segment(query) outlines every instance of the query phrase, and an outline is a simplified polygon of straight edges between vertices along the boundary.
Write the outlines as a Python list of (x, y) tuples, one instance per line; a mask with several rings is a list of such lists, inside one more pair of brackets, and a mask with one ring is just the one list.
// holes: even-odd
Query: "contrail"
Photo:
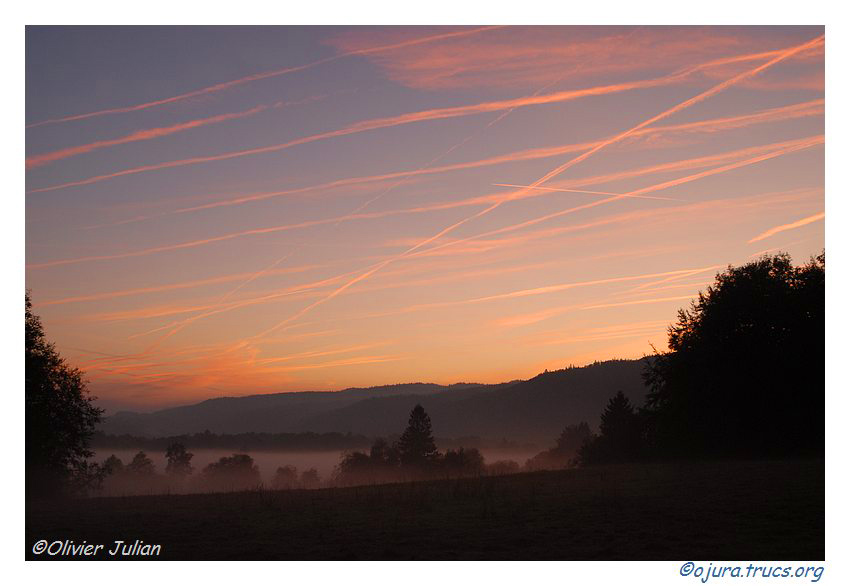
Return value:
[[(361, 317), (377, 317), (386, 315), (390, 315), (445, 305), (454, 305), (460, 303), (470, 303), (480, 301), (486, 301), (491, 299), (499, 299), (505, 295), (497, 295), (493, 296), (463, 301), (421, 305), (389, 312), (384, 312)], [(677, 271), (671, 271), (667, 273), (662, 273), (658, 275), (672, 275), (672, 277), (658, 281), (654, 281), (648, 284), (654, 286), (675, 279), (692, 276), (694, 274), (708, 270), (713, 270), (726, 265), (714, 265), (698, 269), (688, 269)], [(544, 287), (529, 291), (525, 293), (520, 293), (514, 292), (509, 296), (521, 296), (527, 294), (534, 294), (542, 292), (548, 292), (548, 288)], [(451, 243), (423, 251), (410, 256), (415, 257), (423, 254), (427, 254), (436, 249), (454, 245), (462, 241), (456, 241)], [(171, 327), (177, 324), (171, 324), (143, 334), (138, 334), (132, 337), (145, 335)], [(235, 307), (229, 306), (216, 311), (210, 312), (210, 315), (235, 309)], [(246, 304), (261, 303), (265, 302), (266, 298), (260, 298), (253, 300), (248, 300)], [(649, 278), (657, 275), (652, 274), (640, 276), (643, 278)], [(485, 236), (480, 234), (470, 238), (475, 239)], [(646, 285), (635, 288), (635, 290), (643, 289)], [(357, 271), (353, 271), (348, 274), (352, 274)], [(329, 285), (331, 280), (326, 281)], [(190, 321), (195, 318), (189, 318)]]
[[(414, 171), (414, 173), (421, 173), (435, 164), (471, 140), (484, 132), (488, 129), (497, 124), (516, 110), (516, 106), (508, 109), (502, 112), (482, 128), (477, 130), (435, 157)], [(351, 213), (357, 214), (375, 202), (400, 185), (404, 182), (400, 180), (369, 200), (362, 204)], [(538, 96), (548, 89), (560, 83), (568, 74), (565, 74), (560, 77), (542, 86), (528, 97), (534, 98)], [(573, 71), (579, 68), (575, 67)]]
[(776, 234), (777, 233), (801, 227), (825, 218), (825, 213), (821, 212), (787, 224), (776, 226), (762, 233), (748, 241), (748, 243), (756, 242), (767, 238)]
[(588, 151), (574, 158), (553, 170), (533, 185), (536, 186), (547, 181), (558, 174), (591, 156), (600, 150), (623, 139), (656, 122), (715, 95), (737, 83), (755, 75), (780, 62), (789, 58), (798, 53), (819, 45), (824, 42), (824, 34), (814, 39), (801, 45), (788, 49), (762, 65), (737, 75), (665, 111), (644, 121), (637, 125), (613, 137), (602, 142)]
[(63, 159), (105, 148), (139, 141), (148, 140), (215, 123), (242, 118), (261, 112), (267, 109), (266, 105), (262, 105), (240, 112), (224, 114), (201, 119), (197, 119), (167, 127), (163, 127), (141, 130), (119, 138), (99, 141), (32, 156), (26, 158), (26, 168), (30, 169), (38, 167)]
[[(465, 223), (478, 217), (500, 205), (500, 202), (469, 217), (459, 221), (451, 225), (434, 235), (422, 241), (401, 254), (381, 262), (331, 292), (326, 296), (307, 306), (292, 316), (280, 322), (272, 327), (257, 335), (250, 339), (259, 339), (278, 329), (286, 324), (299, 318), (313, 309), (337, 296), (358, 282), (367, 278), (391, 263), (402, 258), (435, 240)], [(247, 343), (242, 340), (241, 344)]]
[[(685, 206), (678, 206), (667, 208), (644, 209), (615, 215), (609, 215), (582, 223), (544, 229), (514, 237), (486, 240), (488, 236), (493, 235), (494, 230), (447, 242), (413, 254), (409, 258), (414, 259), (442, 254), (445, 255), (445, 249), (468, 243), (472, 245), (479, 243), (478, 247), (473, 246), (461, 247), (459, 252), (474, 252), (482, 249), (489, 250), (506, 246), (517, 246), (531, 240), (546, 238), (572, 232), (627, 222), (632, 224), (645, 218), (652, 218), (664, 211), (669, 211), (674, 213), (678, 210), (684, 210), (696, 206), (701, 210), (704, 205), (721, 203), (734, 205), (738, 200), (726, 200), (710, 202), (692, 202)], [(498, 229), (502, 232), (514, 231), (520, 228), (517, 224)], [(786, 197), (776, 201), (787, 201)], [(779, 192), (778, 194), (786, 194), (791, 192)], [(752, 203), (744, 207), (752, 207)]]
[(785, 243), (786, 244), (761, 250), (748, 256), (750, 258), (759, 257), (771, 251), (785, 249), (786, 251), (789, 247), (806, 241), (809, 238), (805, 238)]
[(559, 338), (539, 339), (529, 342), (535, 346), (564, 345), (579, 342), (602, 340), (610, 340), (636, 337), (661, 332), (663, 332), (665, 327), (670, 323), (666, 320), (660, 320), (655, 322), (640, 322), (633, 324), (625, 324), (620, 326), (592, 328), (579, 332), (583, 335), (576, 335), (566, 338), (561, 337)]
[[(216, 313), (282, 298), (288, 296), (307, 292), (333, 284), (359, 271), (350, 271), (342, 275), (338, 275), (311, 282), (291, 286), (258, 296), (240, 300), (233, 300), (222, 302), (215, 300), (197, 301), (195, 305), (163, 305), (118, 311), (90, 314), (85, 317), (92, 321), (120, 321), (157, 318), (211, 310)], [(160, 329), (167, 329), (180, 324), (172, 323), (161, 327)], [(195, 320), (196, 315), (186, 321)]]
[[(176, 124), (171, 126), (139, 130), (128, 135), (114, 139), (98, 141), (91, 143), (71, 147), (52, 152), (31, 156), (26, 159), (26, 169), (32, 169), (59, 160), (94, 151), (100, 149), (140, 141), (153, 139), (211, 124), (247, 117), (269, 109), (274, 109), (294, 106), (326, 99), (330, 94), (322, 94), (297, 100), (285, 101), (279, 101), (269, 105), (261, 105), (242, 112), (228, 113)], [(340, 90), (334, 93), (347, 93), (355, 90)]]
[[(199, 287), (207, 285), (225, 283), (247, 278), (257, 278), (249, 273), (240, 273), (183, 282), (98, 293), (61, 298), (38, 302), (38, 307), (80, 302), (97, 301), (121, 297)], [(306, 265), (275, 270), (273, 274), (287, 274), (305, 271), (323, 266), (318, 264)]]
[[(27, 269), (39, 269), (88, 262), (138, 257), (169, 251), (187, 249), (249, 236), (253, 236), (336, 223), (344, 220), (367, 219), (376, 219), (399, 215), (464, 207), (490, 202), (494, 199), (498, 201), (514, 198), (485, 196), (465, 200), (416, 207), (346, 215), (337, 217), (308, 220), (298, 223), (246, 230), (202, 239), (127, 252), (103, 255), (97, 255), (29, 264)], [(569, 190), (578, 193), (600, 194), (602, 192), (579, 190)]]
[[(214, 305), (220, 305), (241, 289), (263, 275), (267, 274), (285, 260), (291, 257), (297, 251), (297, 247), (278, 259), (268, 266), (256, 272), (219, 298)], [(196, 316), (194, 319), (190, 318), (177, 325), (159, 340), (155, 343), (154, 347), (158, 345), (163, 341), (173, 336), (193, 322), (209, 314), (203, 314), (200, 316)], [(238, 307), (238, 305), (232, 308)]]
[[(497, 194), (478, 196), (462, 200), (444, 202), (415, 207), (364, 213), (312, 220), (264, 228), (257, 228), (196, 240), (121, 253), (98, 255), (42, 262), (27, 265), (27, 269), (38, 269), (79, 263), (137, 257), (164, 252), (191, 248), (243, 237), (260, 235), (335, 223), (341, 220), (353, 220), (378, 219), (398, 215), (429, 212), (518, 199), (517, 193), (506, 195)], [(800, 140), (795, 140), (741, 149), (734, 151), (624, 171), (572, 180), (569, 184), (575, 186), (600, 183), (649, 174), (702, 167), (732, 158), (751, 155), (755, 153), (764, 153), (767, 148), (776, 152), (799, 147), (812, 141), (822, 142), (822, 136)], [(536, 192), (555, 188), (545, 188), (526, 186), (522, 198), (540, 196)], [(612, 195), (627, 197), (647, 197), (640, 194), (629, 193)], [(587, 190), (591, 194), (602, 194), (606, 192)], [(572, 191), (580, 193), (586, 190), (573, 189)]]
[(543, 187), (534, 187), (523, 185), (519, 185), (498, 183), (494, 183), (493, 186), (509, 187), (527, 189), (533, 189), (558, 192), (583, 193), (589, 194), (613, 196), (618, 196), (626, 198), (636, 198), (671, 201), (685, 201), (678, 198), (659, 197), (625, 194), (597, 191), (580, 190), (559, 188)]
[[(248, 305), (259, 304), (279, 298), (283, 295), (279, 292), (271, 295), (266, 295), (256, 298), (248, 299), (242, 302), (227, 304), (221, 307), (216, 304), (211, 305), (206, 308), (213, 310), (201, 315), (192, 317), (144, 332), (132, 335), (127, 339), (132, 339), (156, 333), (173, 327), (180, 326), (185, 323), (196, 321), (205, 317), (230, 311)], [(495, 271), (491, 270), (470, 271), (464, 272), (464, 277), (469, 278), (492, 274)], [(319, 284), (331, 284), (335, 281), (355, 273), (359, 271), (352, 271), (344, 275), (340, 275)], [(295, 292), (308, 292), (307, 285), (293, 286), (299, 290)], [(497, 274), (505, 274), (503, 273), (521, 269), (513, 268), (511, 269), (500, 269)], [(429, 284), (435, 282), (433, 280), (418, 281), (416, 285)], [(138, 314), (129, 318), (144, 318), (148, 316)], [(190, 308), (183, 311), (195, 310), (195, 308)]]
[[(658, 86), (672, 83), (700, 69), (705, 65), (692, 68), (683, 72), (652, 79), (574, 90), (570, 90), (544, 95), (415, 112), (391, 117), (367, 120), (336, 130), (298, 138), (284, 143), (206, 156), (202, 156), (147, 165), (95, 176), (84, 179), (31, 190), (26, 193), (39, 193), (86, 185), (114, 178), (165, 169), (230, 159), (284, 150), (301, 144), (378, 129), (425, 121), (457, 117), (527, 106), (546, 104), (574, 100), (579, 98)], [(640, 129), (721, 91), (730, 86), (800, 52), (824, 42), (822, 36), (796, 48), (787, 50), (767, 63), (719, 84), (712, 89), (650, 119), (639, 125), (605, 141), (581, 157), (566, 164), (566, 169), (608, 145), (619, 141)], [(556, 175), (564, 169), (557, 169), (552, 171)]]
[(630, 293), (657, 286), (658, 285), (682, 279), (699, 273), (718, 268), (723, 268), (723, 265), (714, 265), (714, 266), (698, 269), (688, 274), (684, 274), (679, 276), (673, 276), (637, 286), (625, 292), (626, 293)]
[[(588, 149), (597, 145), (600, 141), (586, 143), (579, 143), (524, 150), (483, 159), (434, 167), (426, 166), (418, 169), (393, 172), (369, 176), (352, 177), (310, 186), (245, 195), (195, 206), (179, 208), (166, 212), (144, 216), (140, 216), (115, 222), (87, 227), (91, 229), (109, 226), (115, 226), (149, 220), (169, 215), (191, 213), (219, 207), (233, 206), (275, 198), (391, 179), (434, 174), (550, 157)], [(754, 124), (823, 114), (824, 99), (816, 99), (810, 101), (764, 110), (751, 114), (704, 120), (676, 125), (665, 126), (643, 129), (635, 133), (632, 137), (680, 132), (710, 132), (744, 127)]]
[(327, 63), (353, 56), (370, 54), (450, 38), (475, 34), (504, 27), (502, 26), (489, 26), (435, 35), (387, 45), (351, 51), (318, 60), (307, 64), (254, 74), (241, 78), (217, 84), (171, 97), (130, 106), (107, 109), (81, 114), (46, 120), (27, 125), (26, 129), (41, 126), (91, 118), (104, 115), (137, 111), (184, 100), (198, 96), (214, 93), (247, 83), (297, 72), (312, 68)]
[[(515, 108), (511, 108), (498, 116), (484, 127), (480, 129), (444, 151), (416, 170), (420, 172), (430, 167), (437, 162), (441, 160), (476, 136), (488, 129), (512, 113)], [(353, 211), (350, 215), (354, 217), (367, 207), (403, 183), (404, 179), (399, 180), (377, 195), (366, 201)], [(558, 79), (543, 86), (531, 96), (537, 96), (550, 87), (558, 83), (562, 79)], [(342, 217), (334, 225), (335, 229), (346, 218)], [(168, 334), (170, 335), (178, 331), (176, 330)]]
[[(468, 241), (482, 238), (520, 229), (558, 217), (641, 194), (660, 190), (753, 164), (815, 146), (823, 143), (824, 137), (822, 135), (808, 139), (790, 147), (774, 151), (748, 159), (732, 163), (687, 176), (675, 179), (604, 199), (562, 210), (519, 223), (461, 239), (456, 240), (433, 247), (419, 254), (424, 254)], [(532, 187), (527, 185), (526, 190)]]
[(630, 301), (612, 303), (591, 305), (578, 305), (551, 309), (535, 313), (519, 315), (500, 320), (497, 324), (506, 327), (514, 327), (528, 325), (539, 322), (554, 316), (576, 310), (596, 309), (625, 306), (646, 304), (689, 299), (693, 299), (693, 295), (687, 295), (685, 296), (676, 296)]
[(226, 300), (241, 289), (263, 275), (267, 274), (280, 264), (280, 263), (294, 255), (298, 248), (296, 247), (266, 267), (256, 272), (248, 278), (222, 296), (218, 301), (218, 304)]
[[(200, 309), (209, 311), (144, 332), (132, 335), (127, 339), (132, 339), (145, 336), (172, 328), (181, 328), (190, 323), (218, 314), (252, 305), (264, 303), (268, 301), (313, 290), (335, 282), (356, 273), (358, 271), (349, 271), (349, 272), (316, 282), (293, 286), (278, 292), (227, 304), (223, 306), (219, 304), (212, 304)], [(155, 347), (174, 333), (169, 333), (155, 342)], [(194, 311), (194, 308), (181, 312)], [(140, 317), (150, 317), (144, 315)]]
[(695, 272), (707, 270), (716, 267), (709, 267), (700, 269), (684, 269), (654, 273), (616, 277), (551, 285), (502, 293), (480, 297), (415, 305), (385, 313), (379, 315), (390, 315), (400, 313), (405, 313), (452, 306), (480, 303), (556, 293), (583, 287), (620, 283), (659, 277), (679, 276), (677, 277), (687, 276)]
[[(669, 116), (722, 91), (734, 84), (753, 76), (766, 69), (800, 52), (823, 43), (824, 36), (822, 35), (811, 41), (786, 50), (768, 62), (729, 79), (623, 132), (565, 163), (549, 172), (528, 187), (532, 189), (551, 179), (570, 167), (586, 159), (606, 147), (627, 137), (652, 123)], [(326, 296), (309, 305), (272, 327), (251, 338), (256, 339), (263, 337), (280, 327), (304, 315), (316, 307), (332, 299), (358, 282), (367, 278), (387, 265), (403, 258), (460, 226), (472, 220), (487, 214), (500, 206), (503, 200), (451, 225), (400, 254), (363, 273), (336, 289)], [(623, 196), (616, 196), (617, 200)], [(610, 202), (616, 198), (609, 198)], [(593, 202), (597, 205), (601, 202)]]
[(387, 345), (392, 342), (390, 340), (386, 341), (339, 348), (332, 348), (324, 350), (315, 350), (286, 355), (281, 357), (269, 358), (256, 361), (257, 365), (285, 362), (302, 358), (312, 358), (340, 354), (373, 348)]
[(567, 101), (590, 96), (656, 86), (669, 82), (680, 77), (666, 76), (657, 79), (623, 83), (578, 90), (570, 90), (548, 95), (482, 103), (472, 105), (420, 111), (396, 116), (363, 121), (335, 130), (297, 138), (286, 142), (267, 146), (163, 162), (126, 169), (110, 173), (93, 176), (83, 179), (31, 190), (26, 193), (43, 193), (71, 187), (83, 186), (119, 177), (173, 168), (219, 161), (281, 151), (300, 145), (337, 137), (350, 135), (373, 130), (404, 125), (426, 121), (459, 117), (520, 107)]

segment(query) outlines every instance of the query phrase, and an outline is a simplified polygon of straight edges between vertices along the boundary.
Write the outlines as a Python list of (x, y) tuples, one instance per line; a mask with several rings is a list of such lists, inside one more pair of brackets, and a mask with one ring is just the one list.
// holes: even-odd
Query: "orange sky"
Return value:
[(666, 346), (665, 327), (718, 270), (781, 249), (801, 263), (824, 246), (824, 60), (822, 27), (459, 27), (99, 28), (27, 28), (27, 281), (35, 308), (61, 353), (86, 371), (92, 390), (107, 408), (146, 410), (219, 396), (411, 382), (494, 382), (531, 376), (540, 371), (614, 357), (636, 357)]

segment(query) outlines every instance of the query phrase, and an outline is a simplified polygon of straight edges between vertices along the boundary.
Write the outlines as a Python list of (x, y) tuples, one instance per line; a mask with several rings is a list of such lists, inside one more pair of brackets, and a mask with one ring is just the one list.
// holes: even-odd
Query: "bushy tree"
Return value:
[(562, 432), (556, 441), (556, 451), (561, 454), (571, 458), (592, 434), (589, 426), (587, 422), (583, 421), (577, 424), (567, 425)]
[(217, 489), (243, 489), (257, 487), (260, 483), (260, 473), (252, 458), (246, 454), (235, 454), (229, 457), (223, 457), (205, 467), (202, 472), (202, 477), (207, 487)]
[(576, 424), (567, 425), (557, 439), (555, 447), (544, 451), (531, 458), (526, 462), (525, 467), (528, 470), (558, 469), (576, 465), (575, 460), (579, 450), (593, 435), (587, 422)]
[(442, 459), (442, 465), (446, 474), (451, 477), (464, 476), (477, 476), (483, 473), (485, 465), (484, 458), (478, 449), (474, 448), (465, 448), (461, 447), (456, 450), (448, 449)]
[(279, 490), (288, 490), (298, 488), (298, 479), (297, 468), (293, 466), (287, 465), (288, 466), (278, 467), (272, 481), (272, 488)]
[(300, 486), (304, 489), (314, 489), (319, 488), (321, 481), (318, 471), (314, 468), (310, 468), (310, 469), (303, 471), (300, 478)]
[(335, 471), (335, 480), (340, 484), (346, 485), (378, 483), (396, 480), (399, 476), (400, 455), (398, 449), (382, 438), (377, 438), (373, 444), (368, 454), (358, 451), (345, 453)]
[(377, 438), (371, 447), (369, 457), (372, 464), (380, 468), (393, 468), (398, 466), (400, 462), (400, 454), (397, 446), (392, 446), (384, 438)]
[(28, 292), (25, 297), (25, 442), (26, 492), (28, 496), (46, 495), (72, 486), (83, 487), (96, 483), (100, 475), (99, 467), (86, 461), (94, 455), (88, 446), (96, 425), (100, 421), (103, 410), (94, 406), (94, 398), (88, 394), (81, 370), (70, 366), (59, 354), (52, 343), (47, 341), (40, 319), (33, 313), (30, 297)]
[(148, 457), (144, 451), (139, 451), (125, 468), (127, 472), (140, 476), (151, 476), (156, 473), (153, 461)]
[(121, 459), (116, 456), (112, 454), (100, 465), (106, 476), (120, 474), (124, 472), (124, 465)]
[(430, 418), (421, 405), (417, 404), (410, 414), (408, 425), (398, 442), (397, 446), (402, 466), (410, 468), (417, 468), (421, 469), (429, 466), (437, 459), (438, 453), (432, 433)]
[(171, 475), (184, 477), (192, 474), (193, 468), (191, 462), (194, 454), (188, 452), (183, 444), (179, 443), (173, 443), (168, 446), (166, 453), (167, 464), (166, 465), (166, 473)]
[(787, 254), (777, 254), (737, 267), (728, 267), (688, 309), (679, 310), (677, 322), (669, 328), (669, 352), (648, 358), (645, 379), (650, 388), (647, 411), (652, 438), (659, 453), (671, 455), (781, 455), (799, 452), (824, 451), (824, 396), (825, 258), (823, 254), (796, 268)]

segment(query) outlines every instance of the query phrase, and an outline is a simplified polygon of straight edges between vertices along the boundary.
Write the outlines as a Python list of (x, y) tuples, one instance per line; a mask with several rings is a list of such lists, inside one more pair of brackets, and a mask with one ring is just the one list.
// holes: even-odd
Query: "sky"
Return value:
[(634, 358), (666, 348), (666, 328), (719, 270), (783, 250), (800, 264), (824, 248), (824, 27), (480, 27), (27, 27), (26, 43), (26, 278), (35, 310), (62, 356), (86, 373), (90, 390), (109, 411), (128, 409), (146, 411), (215, 397), (412, 382), (499, 382), (610, 358)]

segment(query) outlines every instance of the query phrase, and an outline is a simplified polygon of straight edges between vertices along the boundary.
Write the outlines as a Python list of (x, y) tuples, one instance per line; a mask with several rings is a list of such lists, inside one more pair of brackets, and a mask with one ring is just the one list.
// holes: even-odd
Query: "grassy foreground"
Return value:
[(111, 544), (118, 539), (162, 545), (160, 559), (465, 559), (646, 560), (822, 560), (824, 556), (824, 462), (818, 460), (641, 464), (484, 478), (304, 491), (279, 491), (100, 498), (26, 505), (26, 559), (58, 559), (32, 555), (32, 545), (39, 539)]

